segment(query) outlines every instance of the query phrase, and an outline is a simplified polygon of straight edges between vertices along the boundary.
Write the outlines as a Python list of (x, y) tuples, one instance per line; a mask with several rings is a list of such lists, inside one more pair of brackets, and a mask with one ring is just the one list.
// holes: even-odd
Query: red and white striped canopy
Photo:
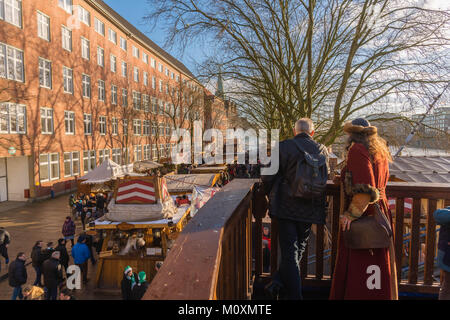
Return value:
[(121, 204), (137, 203), (150, 204), (156, 204), (155, 188), (153, 183), (135, 179), (137, 180), (128, 180), (120, 183), (117, 192), (116, 199), (116, 203)]

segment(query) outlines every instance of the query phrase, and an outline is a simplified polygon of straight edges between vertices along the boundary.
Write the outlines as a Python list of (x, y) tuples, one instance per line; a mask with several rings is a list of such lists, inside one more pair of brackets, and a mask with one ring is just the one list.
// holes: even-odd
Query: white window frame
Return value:
[(106, 116), (99, 116), (99, 134), (102, 136), (106, 135), (107, 125), (107, 121)]
[(135, 136), (141, 136), (142, 132), (142, 123), (140, 119), (133, 119), (133, 132)]
[(111, 54), (110, 56), (111, 72), (116, 73), (117, 69), (117, 58), (116, 56)]
[(112, 120), (112, 125), (111, 129), (112, 127), (111, 133), (112, 131), (112, 135), (118, 135), (118, 119), (113, 117)]
[(145, 136), (150, 136), (150, 120), (143, 120), (143, 128), (142, 135)]
[(102, 21), (95, 17), (94, 18), (94, 28), (96, 32), (104, 37), (105, 37), (105, 25)]
[(58, 6), (68, 13), (71, 14), (72, 14), (73, 10), (73, 5), (72, 0), (58, 0)]
[(114, 148), (116, 149), (112, 149), (112, 161), (120, 165), (121, 164), (122, 152), (120, 148)]
[[(83, 98), (87, 98), (90, 99), (92, 94), (91, 79), (90, 75), (82, 74), (82, 92)], [(86, 93), (89, 93), (89, 95), (86, 95)], [(86, 81), (87, 80), (89, 81)]]
[(46, 41), (50, 42), (51, 35), (50, 34), (50, 17), (42, 12), (38, 10), (37, 13), (37, 23), (38, 21), (37, 27), (38, 37)]
[(100, 101), (104, 102), (106, 98), (106, 94), (105, 81), (101, 80), (98, 80), (98, 101)]
[(84, 113), (83, 117), (84, 129), (84, 135), (92, 135), (92, 114), (90, 114)]
[(157, 80), (155, 76), (152, 76), (152, 89), (156, 90), (156, 86)]
[(110, 28), (108, 30), (108, 37), (109, 41), (110, 41), (116, 45), (117, 45), (117, 32)]
[[(16, 48), (0, 42), (0, 78), (4, 78), (15, 81), (20, 82), (25, 82), (24, 54), (23, 50)], [(20, 69), (20, 73), (16, 72)]]
[(124, 38), (120, 36), (120, 48), (125, 51), (127, 51), (127, 39)]
[[(85, 150), (87, 151), (83, 151), (83, 171), (85, 174), (91, 171), (96, 168), (96, 151), (94, 150)], [(87, 160), (87, 166), (85, 165), (86, 163)]]
[[(60, 178), (60, 170), (59, 157), (59, 153), (51, 153), (47, 154), (40, 154), (39, 157), (39, 168), (40, 182), (46, 182), (50, 181), (59, 180)], [(41, 179), (41, 168), (44, 164), (48, 166), (48, 179)], [(55, 164), (57, 165), (57, 176), (56, 176), (52, 165), (56, 165)], [(41, 162), (41, 157), (46, 157), (46, 162)], [(53, 161), (52, 156), (56, 155), (58, 160), (54, 160)]]
[(124, 88), (122, 90), (122, 106), (124, 107), (128, 107), (128, 90)]
[[(52, 108), (41, 107), (40, 110), (41, 131), (41, 134), (48, 135), (50, 135), (54, 133), (54, 113)], [(45, 122), (45, 126), (43, 126), (43, 121)]]
[(134, 160), (137, 161), (142, 161), (142, 145), (135, 145), (134, 150)]
[(134, 67), (133, 74), (134, 81), (137, 83), (139, 83), (139, 69), (138, 67)]
[(65, 130), (65, 134), (68, 135), (75, 135), (75, 112), (65, 110), (64, 113)]
[(149, 57), (147, 53), (143, 52), (142, 55), (142, 59), (144, 63), (149, 64)]
[(133, 91), (132, 96), (133, 94), (133, 108), (136, 110), (141, 110), (141, 93), (136, 91)]
[(122, 77), (126, 78), (127, 76), (128, 70), (128, 66), (126, 62), (124, 61), (122, 61)]
[[(80, 173), (80, 154), (77, 150), (73, 152), (66, 152), (63, 154), (63, 158), (64, 166), (63, 165), (64, 171), (64, 177), (78, 176)], [(66, 163), (69, 163), (70, 168), (69, 170), (69, 174), (66, 173)], [(79, 169), (76, 171), (74, 171), (74, 163), (78, 163), (77, 168)], [(66, 159), (66, 156), (68, 156), (68, 159)]]
[(80, 5), (78, 5), (78, 20), (82, 22), (88, 26), (90, 26), (91, 16), (90, 17), (90, 12), (86, 9)]
[(117, 85), (116, 87), (113, 83), (111, 86), (111, 104), (113, 105), (117, 105)]
[(108, 149), (98, 150), (99, 155), (98, 157), (99, 165), (105, 161), (105, 160), (110, 159), (110, 150)]
[(148, 86), (148, 73), (144, 71), (143, 74), (143, 81), (145, 86)]
[(61, 26), (61, 30), (62, 48), (65, 50), (72, 52), (72, 30), (67, 27), (63, 25)]
[(105, 52), (103, 48), (99, 46), (97, 48), (97, 64), (102, 67), (104, 67), (105, 63), (104, 54), (105, 56), (104, 52)]
[[(27, 129), (26, 106), (21, 104), (10, 103), (4, 102), (6, 103), (0, 103), (0, 134), (26, 134)], [(20, 128), (20, 123), (22, 123), (22, 131)]]
[(159, 62), (158, 67), (159, 72), (163, 73), (164, 71), (164, 67), (162, 63), (160, 63)]
[(87, 39), (83, 37), (81, 37), (81, 52), (82, 58), (86, 60), (90, 60), (90, 41)]
[(72, 94), (74, 93), (73, 74), (73, 69), (63, 66), (63, 87), (64, 93)]
[(156, 60), (153, 58), (151, 58), (151, 67), (155, 69), (156, 69)]
[[(52, 65), (51, 61), (40, 57), (38, 58), (39, 64), (39, 83), (40, 87), (46, 88), (48, 89), (52, 89)], [(43, 78), (41, 78), (41, 71), (42, 69)], [(49, 64), (49, 66), (46, 65)], [(41, 81), (42, 79), (43, 83)]]
[(138, 48), (133, 45), (132, 47), (132, 51), (133, 57), (137, 58), (138, 60), (140, 57), (140, 52), (139, 48)]

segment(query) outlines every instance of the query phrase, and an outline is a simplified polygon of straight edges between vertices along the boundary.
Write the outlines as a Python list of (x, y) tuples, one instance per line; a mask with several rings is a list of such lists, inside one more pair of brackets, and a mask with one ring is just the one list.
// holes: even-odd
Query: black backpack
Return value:
[(294, 138), (293, 141), (297, 147), (305, 156), (297, 162), (296, 169), (296, 173), (291, 185), (291, 197), (310, 199), (321, 196), (325, 193), (328, 177), (327, 161), (326, 156), (322, 154), (323, 146), (321, 146), (318, 154), (309, 154)]

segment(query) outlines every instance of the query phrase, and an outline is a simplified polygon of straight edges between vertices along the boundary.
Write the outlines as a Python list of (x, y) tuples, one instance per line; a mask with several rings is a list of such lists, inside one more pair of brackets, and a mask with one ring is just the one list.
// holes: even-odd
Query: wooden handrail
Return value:
[[(228, 184), (200, 209), (176, 240), (162, 267), (152, 282), (144, 298), (168, 300), (177, 299), (250, 299), (252, 287), (252, 276), (262, 276), (262, 218), (265, 214), (256, 212), (254, 203), (265, 199), (255, 199), (254, 186), (257, 180), (247, 179), (236, 179)], [(432, 278), (436, 248), (436, 225), (432, 213), (437, 208), (443, 205), (442, 199), (450, 200), (450, 185), (430, 183), (406, 183), (390, 182), (387, 187), (387, 197), (396, 199), (396, 212), (394, 216), (396, 259), (400, 291), (436, 293), (438, 289), (437, 283)], [(329, 286), (336, 257), (339, 226), (340, 186), (329, 182), (327, 188), (329, 217), (328, 230), (331, 230), (331, 254), (324, 255), (324, 226), (315, 226), (314, 250), (304, 254), (301, 268), (305, 286)], [(408, 223), (411, 231), (411, 239), (408, 243), (409, 256), (406, 262), (409, 267), (408, 277), (401, 280), (401, 268), (405, 262), (403, 237), (405, 228)], [(277, 233), (276, 220), (272, 221), (271, 269), (272, 273), (276, 270), (277, 260)], [(418, 275), (418, 268), (420, 245), (420, 239), (425, 239), (424, 280), (420, 281)], [(428, 199), (426, 226), (426, 236), (420, 238), (422, 199)], [(412, 217), (405, 220), (404, 209), (405, 198), (413, 198)], [(315, 255), (314, 259), (308, 266), (308, 255)], [(252, 244), (252, 238), (257, 242)]]

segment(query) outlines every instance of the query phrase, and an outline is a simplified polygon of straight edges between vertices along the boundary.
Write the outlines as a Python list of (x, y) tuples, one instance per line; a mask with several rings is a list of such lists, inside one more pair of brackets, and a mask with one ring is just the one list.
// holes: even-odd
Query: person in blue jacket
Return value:
[(444, 209), (439, 209), (434, 212), (434, 216), (436, 223), (440, 225), (440, 228), (438, 244), (437, 265), (443, 272), (443, 279), (440, 290), (439, 295), (439, 300), (450, 300), (450, 206)]
[(74, 262), (81, 270), (83, 278), (83, 283), (87, 283), (88, 281), (87, 277), (88, 267), (88, 261), (91, 255), (91, 253), (87, 245), (86, 244), (86, 239), (83, 235), (78, 238), (77, 243), (72, 249), (71, 253), (74, 260)]

